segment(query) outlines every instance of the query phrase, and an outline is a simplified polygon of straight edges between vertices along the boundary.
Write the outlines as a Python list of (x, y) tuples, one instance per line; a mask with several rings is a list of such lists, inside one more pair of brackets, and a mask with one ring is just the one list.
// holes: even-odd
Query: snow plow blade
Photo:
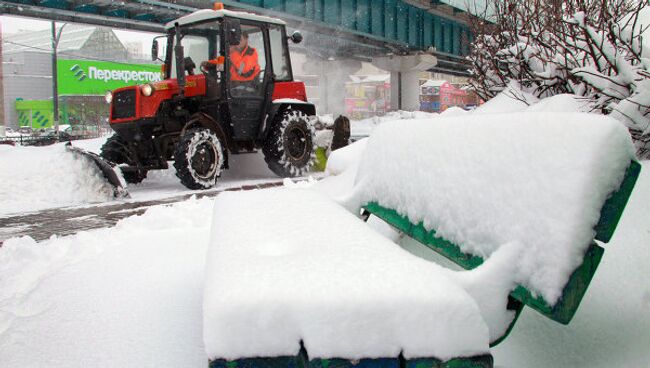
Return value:
[(113, 194), (115, 198), (129, 198), (130, 196), (126, 189), (126, 185), (121, 173), (121, 170), (113, 163), (105, 160), (95, 153), (87, 151), (78, 147), (74, 147), (69, 141), (66, 145), (66, 149), (73, 154), (91, 161), (101, 172), (106, 180), (113, 188)]

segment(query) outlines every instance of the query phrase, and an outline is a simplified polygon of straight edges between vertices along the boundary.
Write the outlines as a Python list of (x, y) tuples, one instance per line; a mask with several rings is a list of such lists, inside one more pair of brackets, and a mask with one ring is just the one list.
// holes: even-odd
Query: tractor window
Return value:
[(242, 35), (239, 45), (231, 45), (229, 48), (229, 75), (231, 83), (231, 87), (230, 91), (233, 96), (240, 96), (259, 95), (263, 84), (266, 66), (266, 58), (263, 33), (259, 26), (246, 25), (242, 24)]
[[(202, 36), (187, 35), (183, 37), (181, 42), (184, 48), (184, 56), (191, 58), (191, 59), (197, 67), (190, 73), (199, 73), (198, 68), (201, 62), (209, 59), (209, 43), (207, 38)], [(176, 60), (173, 56), (171, 66), (171, 78), (176, 78)], [(174, 38), (174, 47), (176, 42)]]
[(288, 50), (285, 47), (285, 39), (281, 28), (277, 26), (272, 26), (269, 30), (272, 63), (274, 76), (276, 81), (289, 81), (293, 79), (290, 73)]
[(258, 58), (257, 61), (260, 68), (262, 77), (263, 77), (263, 73), (266, 68), (265, 50), (263, 36), (262, 32), (260, 28), (256, 26), (247, 26), (243, 25), (242, 28), (242, 32), (248, 34), (248, 45), (252, 48), (257, 51)]

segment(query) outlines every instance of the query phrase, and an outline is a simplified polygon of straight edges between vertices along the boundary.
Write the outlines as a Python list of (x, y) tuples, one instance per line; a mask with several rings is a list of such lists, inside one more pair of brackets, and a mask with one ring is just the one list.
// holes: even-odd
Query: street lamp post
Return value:
[(51, 24), (52, 38), (52, 73), (53, 95), (53, 111), (54, 127), (57, 138), (59, 134), (59, 114), (58, 97), (57, 54), (57, 50), (60, 39), (63, 29), (68, 23), (64, 23), (61, 27), (57, 33), (56, 28), (56, 22), (52, 20)]

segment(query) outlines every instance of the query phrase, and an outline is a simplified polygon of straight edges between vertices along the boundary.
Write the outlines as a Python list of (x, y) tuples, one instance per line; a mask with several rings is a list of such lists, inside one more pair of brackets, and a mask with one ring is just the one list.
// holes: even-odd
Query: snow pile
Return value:
[(447, 117), (464, 115), (468, 113), (469, 112), (460, 107), (456, 106), (452, 106), (440, 113), (440, 116), (445, 116)]
[(308, 189), (271, 189), (258, 191), (220, 194), (215, 201), (211, 238), (206, 263), (206, 283), (204, 297), (204, 341), (209, 358), (273, 357), (297, 355), (302, 341), (311, 359), (337, 357), (351, 359), (385, 357), (396, 357), (402, 352), (406, 358), (434, 356), (444, 360), (454, 357), (479, 355), (488, 352), (488, 330), (473, 299), (453, 278), (450, 271), (411, 255), (372, 230), (363, 222), (323, 195)]
[(362, 137), (369, 136), (375, 128), (385, 122), (399, 120), (405, 120), (420, 119), (433, 118), (438, 116), (439, 114), (420, 111), (405, 111), (401, 110), (389, 112), (383, 116), (377, 116), (361, 120), (351, 120), (351, 137)]
[(332, 152), (328, 158), (325, 173), (330, 176), (315, 183), (314, 187), (333, 198), (337, 198), (346, 195), (353, 186), (359, 162), (359, 158), (365, 148), (368, 139), (364, 138), (349, 145)]
[(144, 215), (125, 219), (112, 228), (81, 233), (68, 237), (51, 239), (40, 244), (26, 238), (6, 240), (0, 249), (0, 368), (50, 367), (206, 367), (207, 361), (201, 337), (201, 295), (203, 288), (203, 269), (213, 200), (190, 200), (176, 205), (150, 208)]
[(540, 100), (531, 94), (523, 91), (518, 83), (513, 81), (508, 85), (506, 89), (471, 112), (474, 114), (482, 114), (511, 113), (523, 111), (531, 105), (536, 103)]
[(426, 229), (436, 229), (439, 235), (461, 246), (464, 251), (486, 258), (506, 244), (513, 243), (525, 249), (518, 263), (517, 271), (509, 277), (541, 295), (550, 303), (555, 303), (570, 273), (580, 264), (583, 254), (594, 235), (593, 228), (599, 218), (601, 208), (608, 195), (617, 188), (634, 153), (628, 132), (621, 124), (607, 117), (585, 114), (528, 113), (474, 116), (415, 121), (406, 126), (398, 123), (383, 124), (369, 139), (357, 175), (354, 193), (349, 202), (351, 208), (374, 200), (408, 217), (412, 223), (423, 222)]
[(595, 104), (590, 100), (580, 96), (569, 94), (561, 94), (543, 99), (526, 109), (529, 112), (586, 112), (584, 113), (592, 112), (595, 108)]
[(325, 129), (323, 130), (317, 130), (314, 137), (314, 146), (329, 149), (332, 142), (333, 136), (333, 130)]
[(367, 138), (355, 142), (347, 146), (334, 151), (330, 155), (327, 162), (326, 173), (332, 175), (338, 175), (348, 170), (356, 171), (358, 164), (358, 159), (365, 148), (367, 142)]
[(3, 184), (3, 189), (0, 193), (0, 214), (14, 213), (61, 206), (65, 206), (107, 201), (113, 199), (113, 188), (104, 178), (99, 169), (91, 161), (68, 152), (62, 144), (49, 147), (13, 147), (7, 146), (0, 150), (0, 180)]

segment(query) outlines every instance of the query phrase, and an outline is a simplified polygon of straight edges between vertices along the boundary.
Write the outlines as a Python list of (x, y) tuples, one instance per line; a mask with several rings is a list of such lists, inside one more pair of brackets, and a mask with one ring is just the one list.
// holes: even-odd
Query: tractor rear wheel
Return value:
[[(126, 142), (118, 135), (114, 134), (113, 136), (109, 137), (101, 148), (100, 155), (102, 158), (119, 165), (124, 164), (131, 166), (136, 165), (136, 160), (134, 160)], [(122, 171), (122, 175), (127, 183), (136, 184), (142, 182), (147, 176), (147, 170), (139, 170), (135, 171)]]
[(177, 145), (174, 153), (176, 173), (183, 185), (190, 189), (207, 189), (214, 186), (223, 169), (225, 160), (224, 149), (222, 143), (214, 132), (206, 128), (195, 128), (187, 131), (180, 139)]
[(314, 137), (314, 131), (306, 116), (303, 112), (296, 110), (287, 110), (282, 114), (280, 119), (276, 121), (263, 147), (263, 151), (266, 162), (270, 170), (280, 177), (292, 177), (304, 175), (308, 171), (315, 161)]

